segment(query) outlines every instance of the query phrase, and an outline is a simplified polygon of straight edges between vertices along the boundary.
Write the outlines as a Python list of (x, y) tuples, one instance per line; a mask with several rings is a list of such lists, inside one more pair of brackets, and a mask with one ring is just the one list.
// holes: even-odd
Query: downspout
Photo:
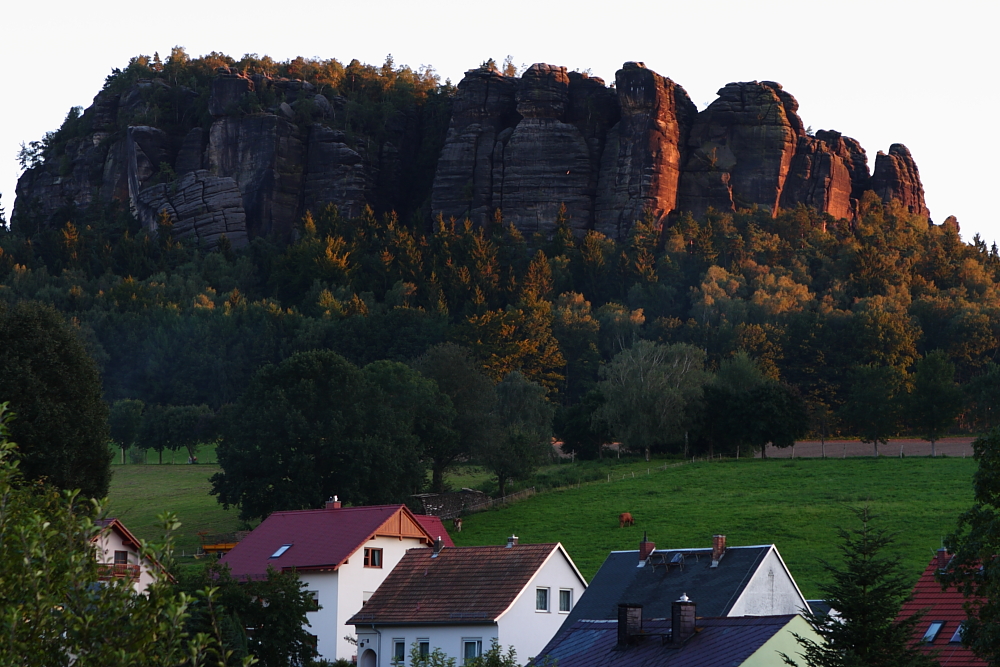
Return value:
[[(381, 642), (382, 636), (380, 631), (376, 628), (374, 622), (372, 625), (373, 632), (374, 630), (378, 636), (377, 645), (377, 650), (376, 667), (381, 667), (382, 662)], [(359, 660), (360, 662), (360, 655)]]

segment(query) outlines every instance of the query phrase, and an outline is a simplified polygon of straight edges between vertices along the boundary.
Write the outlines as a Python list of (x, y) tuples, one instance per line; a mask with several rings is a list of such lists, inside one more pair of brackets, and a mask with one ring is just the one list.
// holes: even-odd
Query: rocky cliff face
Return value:
[[(346, 101), (318, 93), (308, 81), (245, 76), (221, 67), (211, 85), (206, 107), (210, 120), (188, 128), (158, 126), (149, 99), (164, 90), (183, 103), (193, 103), (197, 92), (159, 80), (141, 81), (120, 94), (101, 92), (82, 118), (88, 133), (67, 142), (60, 156), (25, 171), (18, 184), (13, 220), (25, 230), (58, 223), (57, 212), (66, 206), (85, 207), (98, 202), (122, 201), (151, 231), (168, 218), (176, 236), (215, 246), (224, 234), (235, 248), (260, 235), (290, 239), (302, 214), (334, 204), (349, 218), (369, 206), (382, 211), (394, 208), (403, 192), (412, 201), (426, 201), (424, 213), (486, 224), (498, 215), (528, 234), (551, 234), (562, 206), (575, 233), (593, 230), (623, 240), (636, 220), (651, 216), (658, 221), (686, 210), (699, 217), (712, 208), (722, 212), (755, 205), (774, 212), (804, 205), (840, 218), (853, 219), (861, 195), (871, 188), (886, 202), (896, 200), (916, 215), (929, 216), (917, 168), (908, 150), (898, 143), (876, 157), (874, 175), (870, 174), (866, 154), (858, 142), (830, 129), (807, 135), (795, 99), (774, 81), (731, 83), (719, 90), (717, 99), (699, 113), (681, 86), (638, 63), (628, 62), (617, 72), (613, 88), (596, 78), (551, 65), (535, 64), (519, 77), (507, 77), (488, 67), (468, 71), (458, 86), (443, 147), (436, 165), (416, 165), (415, 146), (425, 139), (419, 119), (401, 111), (387, 117), (382, 139), (345, 134), (334, 123)], [(262, 110), (248, 102), (270, 99), (274, 103)]]

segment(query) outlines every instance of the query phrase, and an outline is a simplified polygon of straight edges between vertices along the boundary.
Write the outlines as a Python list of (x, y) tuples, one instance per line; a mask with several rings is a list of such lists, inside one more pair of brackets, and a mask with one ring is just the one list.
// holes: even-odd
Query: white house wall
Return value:
[(808, 605), (791, 576), (788, 572), (777, 551), (772, 547), (758, 567), (742, 593), (727, 616), (752, 616), (798, 614), (803, 609), (808, 609)]
[[(536, 657), (563, 624), (569, 612), (559, 612), (559, 591), (564, 588), (571, 591), (571, 610), (587, 587), (575, 569), (558, 547), (531, 580), (508, 610), (498, 619), (500, 644), (505, 651), (509, 645), (515, 647), (519, 664), (526, 664), (529, 658)], [(549, 588), (549, 612), (536, 611), (536, 590), (541, 587)]]
[[(366, 593), (374, 593), (409, 548), (428, 547), (418, 538), (377, 537), (365, 543), (337, 571), (332, 589), (326, 592), (309, 583), (307, 590), (320, 590), (319, 603), (323, 609), (319, 612), (309, 613), (308, 619), (312, 625), (310, 632), (318, 637), (318, 649), (320, 657), (327, 660), (345, 659), (350, 660), (356, 655), (356, 648), (344, 638), (354, 635), (354, 627), (344, 623), (362, 609)], [(382, 549), (382, 568), (364, 568), (364, 551), (365, 547)], [(316, 581), (318, 586), (322, 584), (318, 574), (307, 572), (299, 573), (302, 581)]]
[[(299, 578), (305, 585), (306, 590), (317, 592), (321, 609), (317, 612), (308, 612), (307, 616), (310, 626), (307, 631), (317, 636), (317, 646), (320, 656), (331, 661), (337, 659), (338, 621), (338, 607), (336, 603), (338, 596), (339, 573), (335, 571), (321, 572), (307, 571), (299, 574)], [(346, 656), (348, 660), (353, 653)], [(340, 616), (341, 623), (345, 618)]]
[(140, 576), (133, 584), (133, 589), (140, 593), (153, 583), (154, 579), (149, 562), (140, 558), (138, 551), (134, 546), (125, 546), (123, 536), (114, 530), (110, 529), (101, 532), (94, 541), (95, 549), (95, 558), (99, 564), (114, 564), (114, 551), (126, 551), (128, 555), (128, 564), (135, 565), (140, 565)]
[[(406, 664), (409, 665), (410, 649), (417, 640), (429, 640), (430, 650), (439, 649), (449, 657), (455, 659), (458, 667), (462, 666), (464, 655), (464, 640), (481, 639), (483, 651), (489, 650), (493, 639), (498, 639), (498, 628), (496, 624), (479, 624), (480, 625), (414, 626), (378, 626), (378, 632), (359, 624), (357, 628), (359, 667), (368, 667), (363, 659), (366, 650), (370, 649), (376, 652), (377, 662), (373, 667), (392, 667), (394, 641), (402, 639), (405, 645)], [(518, 663), (523, 664), (527, 661), (518, 653)], [(378, 645), (381, 633), (381, 647)]]

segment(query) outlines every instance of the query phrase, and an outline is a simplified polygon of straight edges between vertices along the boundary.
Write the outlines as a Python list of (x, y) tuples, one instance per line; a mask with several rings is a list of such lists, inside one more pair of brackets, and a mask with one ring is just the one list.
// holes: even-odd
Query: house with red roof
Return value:
[(94, 522), (101, 529), (92, 539), (99, 570), (99, 578), (104, 581), (120, 580), (130, 582), (136, 592), (143, 592), (156, 578), (155, 569), (166, 575), (161, 565), (142, 557), (140, 551), (140, 543), (117, 518), (107, 518)]
[(337, 500), (330, 500), (323, 509), (274, 512), (221, 559), (220, 564), (229, 566), (235, 578), (264, 578), (269, 568), (284, 571), (294, 571), (314, 596), (318, 609), (308, 613), (308, 620), (316, 639), (320, 658), (330, 660), (355, 658), (356, 648), (345, 638), (354, 632), (348, 620), (374, 593), (410, 549), (427, 550), (440, 538), (442, 544), (453, 545), (438, 517), (415, 515), (404, 505), (365, 506), (345, 508)]
[(920, 612), (925, 612), (915, 629), (914, 639), (919, 642), (921, 650), (926, 653), (937, 652), (937, 658), (942, 667), (987, 667), (987, 662), (976, 657), (971, 650), (961, 644), (961, 627), (967, 616), (963, 606), (966, 600), (959, 591), (953, 588), (943, 589), (935, 578), (936, 573), (948, 565), (951, 556), (942, 548), (931, 561), (915, 585), (912, 596), (901, 609), (899, 618), (903, 619)]
[(451, 547), (441, 544), (432, 549), (410, 549), (367, 603), (349, 620), (357, 630), (359, 667), (387, 667), (408, 662), (412, 648), (424, 655), (438, 649), (461, 664), (489, 649), (494, 640), (504, 649), (513, 645), (520, 663), (538, 654), (563, 623), (586, 588), (586, 582), (561, 544), (519, 544), (516, 537), (511, 537), (506, 546)]

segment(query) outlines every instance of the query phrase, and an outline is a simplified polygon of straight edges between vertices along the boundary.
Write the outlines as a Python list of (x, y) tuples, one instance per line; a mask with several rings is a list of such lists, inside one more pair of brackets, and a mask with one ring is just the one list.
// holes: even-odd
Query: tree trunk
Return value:
[(879, 454), (878, 445), (878, 439), (874, 440), (874, 457), (878, 458)]
[(125, 449), (123, 446), (121, 449), (121, 459), (122, 465), (125, 465)]
[(684, 450), (684, 458), (686, 459), (688, 458), (689, 444), (688, 431), (685, 431)]
[(650, 462), (651, 456), (650, 448), (648, 445), (645, 449), (645, 460), (647, 463)]
[(431, 490), (436, 493), (444, 493), (444, 468), (433, 464), (432, 469), (432, 485)]
[(936, 457), (936, 443), (935, 439), (931, 439), (931, 453), (932, 457)]
[(158, 452), (159, 458), (159, 465), (162, 465), (163, 462), (162, 459), (163, 450), (161, 448)]
[(825, 440), (821, 438), (821, 458), (825, 459)]

